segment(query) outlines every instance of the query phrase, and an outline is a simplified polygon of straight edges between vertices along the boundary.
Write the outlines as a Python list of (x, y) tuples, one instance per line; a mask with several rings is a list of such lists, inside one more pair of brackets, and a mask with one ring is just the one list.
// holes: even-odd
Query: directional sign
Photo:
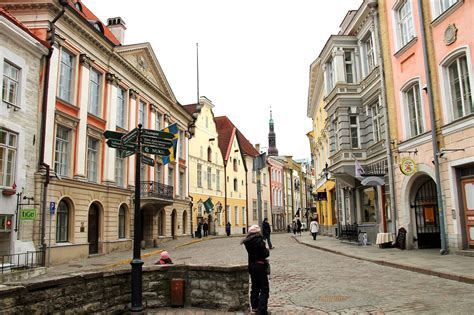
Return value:
[(139, 129), (135, 128), (134, 129), (130, 131), (121, 138), (123, 144), (127, 144), (136, 140), (138, 134), (138, 130)]
[(155, 163), (154, 159), (151, 158), (147, 156), (143, 155), (142, 156), (142, 163), (146, 164), (150, 166), (154, 167)]
[(124, 150), (120, 150), (118, 151), (121, 157), (121, 158), (125, 158), (135, 154), (137, 152), (133, 151)]
[(154, 146), (160, 148), (167, 149), (171, 147), (172, 147), (173, 143), (171, 141), (162, 139), (157, 139), (141, 137), (141, 143), (147, 145)]
[(157, 148), (159, 147), (147, 146), (143, 146), (143, 153), (158, 155), (162, 156), (166, 156), (170, 155), (170, 151), (165, 149)]
[(142, 129), (142, 136), (144, 137), (148, 137), (158, 139), (162, 138), (167, 139), (173, 139), (174, 137), (174, 135), (172, 133), (160, 131), (149, 129)]
[(132, 144), (122, 144), (120, 140), (112, 139), (110, 139), (106, 142), (109, 147), (116, 149), (122, 150), (135, 151), (136, 149), (136, 145)]
[(106, 139), (113, 139), (120, 140), (125, 134), (120, 132), (110, 131), (111, 130), (106, 130), (103, 134)]

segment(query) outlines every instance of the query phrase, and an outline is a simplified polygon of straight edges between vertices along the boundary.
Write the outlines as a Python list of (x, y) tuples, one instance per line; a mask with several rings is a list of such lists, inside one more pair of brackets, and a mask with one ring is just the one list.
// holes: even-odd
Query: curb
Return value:
[(445, 279), (466, 283), (470, 284), (474, 284), (474, 278), (472, 277), (457, 274), (446, 272), (436, 271), (429, 269), (417, 266), (408, 265), (404, 264), (391, 262), (383, 260), (379, 260), (373, 259), (347, 254), (341, 251), (331, 249), (303, 242), (292, 236), (293, 239), (298, 243), (309, 247), (328, 252), (346, 257), (369, 262), (384, 266), (390, 267), (423, 274), (428, 275), (439, 277)]

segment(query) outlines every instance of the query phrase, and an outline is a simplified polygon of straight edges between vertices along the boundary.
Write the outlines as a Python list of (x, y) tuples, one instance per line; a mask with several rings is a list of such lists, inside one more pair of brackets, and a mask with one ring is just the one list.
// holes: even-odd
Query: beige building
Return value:
[[(109, 18), (106, 26), (80, 1), (70, 1), (62, 5), (56, 1), (38, 0), (34, 1), (17, 1), (4, 5), (13, 15), (36, 33), (45, 37), (53, 20), (53, 48), (47, 71), (47, 102), (41, 117), (44, 121), (44, 132), (39, 139), (41, 164), (49, 166), (54, 177), (47, 181), (44, 169), (36, 175), (35, 200), (45, 202), (46, 222), (51, 222), (51, 229), (46, 229), (45, 240), (38, 238), (37, 245), (47, 241), (52, 263), (61, 263), (71, 259), (131, 248), (133, 235), (133, 200), (135, 184), (135, 157), (122, 158), (118, 156), (116, 150), (108, 147), (103, 134), (105, 130), (125, 133), (142, 123), (144, 128), (159, 130), (176, 122), (179, 142), (176, 147), (176, 159), (165, 165), (160, 157), (149, 156), (157, 163), (152, 167), (142, 164), (140, 185), (143, 232), (140, 236), (146, 246), (156, 245), (161, 238), (182, 236), (190, 233), (190, 213), (187, 186), (187, 139), (185, 135), (192, 118), (178, 103), (149, 43), (126, 45), (124, 41), (125, 24), (121, 18)], [(50, 218), (49, 203), (54, 201), (56, 208)], [(46, 227), (38, 220), (38, 231)]]
[[(195, 232), (199, 222), (207, 222), (209, 226), (209, 233), (212, 234), (216, 233), (221, 234), (225, 233), (221, 215), (225, 202), (224, 164), (221, 152), (218, 143), (218, 136), (213, 110), (214, 106), (210, 100), (205, 97), (201, 97), (199, 107), (195, 104), (185, 105), (184, 108), (195, 117), (195, 128), (194, 135), (189, 142), (189, 192), (192, 198), (193, 203), (192, 212), (192, 219), (193, 229)], [(205, 204), (209, 199), (212, 204)]]

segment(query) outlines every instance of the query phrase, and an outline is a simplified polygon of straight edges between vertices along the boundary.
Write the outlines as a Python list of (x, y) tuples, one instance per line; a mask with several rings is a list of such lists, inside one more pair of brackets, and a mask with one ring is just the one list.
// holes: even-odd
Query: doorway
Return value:
[(173, 238), (175, 238), (177, 233), (177, 226), (176, 228), (177, 222), (177, 212), (175, 209), (172, 211), (171, 218), (171, 234)]
[(432, 179), (428, 179), (417, 190), (414, 201), (411, 206), (415, 213), (416, 226), (418, 245), (418, 249), (431, 248), (440, 248), (441, 246), (439, 221), (438, 206), (437, 200), (436, 185)]
[(89, 254), (97, 254), (99, 250), (99, 214), (99, 210), (98, 206), (94, 203), (90, 207), (88, 215), (88, 234), (89, 250)]
[(466, 179), (461, 181), (462, 193), (463, 197), (465, 228), (466, 237), (467, 245), (469, 249), (474, 249), (474, 178), (469, 178), (471, 179)]

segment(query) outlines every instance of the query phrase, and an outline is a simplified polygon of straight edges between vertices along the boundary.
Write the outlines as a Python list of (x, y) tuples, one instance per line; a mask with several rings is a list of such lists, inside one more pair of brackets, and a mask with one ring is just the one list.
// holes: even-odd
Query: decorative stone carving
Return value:
[(87, 128), (87, 135), (98, 140), (100, 140), (102, 137), (102, 131), (96, 127), (91, 125), (88, 125)]
[(85, 67), (90, 68), (92, 61), (92, 59), (85, 54), (80, 54), (79, 60), (81, 64)]
[(70, 129), (75, 129), (77, 126), (79, 122), (79, 119), (75, 117), (69, 115), (60, 111), (56, 110), (55, 121), (56, 123), (66, 127)]
[(142, 56), (137, 56), (137, 65), (139, 70), (143, 73), (147, 72), (148, 66), (148, 65), (144, 57)]
[(117, 78), (119, 77), (112, 73), (106, 73), (106, 78), (107, 82), (111, 83), (112, 84), (118, 85), (121, 80), (121, 79)]
[(139, 94), (136, 90), (130, 89), (129, 90), (129, 96), (132, 98), (136, 98)]
[(456, 24), (449, 24), (446, 29), (444, 33), (444, 41), (447, 46), (451, 45), (452, 44), (456, 41), (457, 37), (457, 30), (458, 30), (455, 25)]

